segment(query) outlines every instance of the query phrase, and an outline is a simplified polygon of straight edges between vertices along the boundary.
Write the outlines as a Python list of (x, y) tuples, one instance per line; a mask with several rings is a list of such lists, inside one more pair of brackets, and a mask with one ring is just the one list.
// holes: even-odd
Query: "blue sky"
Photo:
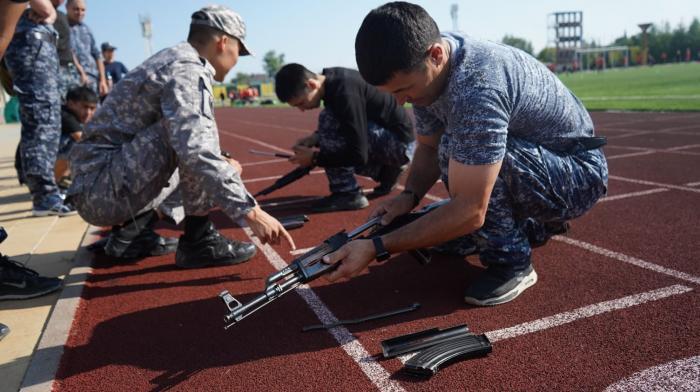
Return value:
[[(584, 38), (606, 43), (626, 33), (637, 34), (637, 23), (648, 22), (657, 23), (668, 22), (674, 27), (680, 23), (689, 24), (694, 16), (700, 17), (700, 0), (641, 1), (637, 0), (532, 0), (528, 1), (502, 0), (432, 0), (414, 2), (426, 8), (442, 30), (452, 30), (450, 6), (457, 3), (459, 10), (459, 28), (472, 36), (498, 41), (507, 33), (530, 40), (537, 52), (546, 46), (548, 38), (547, 15), (553, 11), (583, 10)], [(226, 79), (232, 78), (236, 72), (263, 72), (262, 57), (269, 49), (284, 54), (286, 62), (300, 62), (316, 72), (327, 66), (355, 67), (354, 52), (354, 37), (365, 14), (386, 1), (356, 0), (329, 0), (319, 1), (305, 0), (283, 1), (279, 0), (251, 1), (217, 1), (230, 7), (242, 15), (248, 26), (248, 42), (257, 57), (243, 57)], [(149, 15), (152, 21), (154, 52), (186, 39), (191, 12), (216, 1), (182, 0), (87, 0), (86, 23), (91, 27), (98, 43), (109, 41), (118, 48), (115, 56), (131, 69), (146, 59), (145, 44), (141, 36), (139, 15)]]

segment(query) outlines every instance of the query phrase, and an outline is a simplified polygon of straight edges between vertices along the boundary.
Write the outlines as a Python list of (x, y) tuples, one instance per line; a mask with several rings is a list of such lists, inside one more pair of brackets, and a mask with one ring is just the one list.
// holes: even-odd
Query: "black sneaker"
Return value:
[(187, 241), (182, 235), (177, 247), (176, 258), (176, 265), (181, 268), (198, 268), (210, 266), (230, 265), (242, 263), (251, 259), (256, 253), (256, 248), (254, 244), (246, 242), (241, 242), (227, 238), (214, 229), (212, 229), (203, 237), (197, 241)]
[(0, 300), (28, 299), (48, 294), (57, 290), (62, 287), (62, 280), (58, 278), (41, 276), (35, 271), (28, 268), (16, 261), (12, 260), (5, 256), (0, 256)]
[(135, 239), (127, 239), (120, 235), (118, 231), (112, 231), (106, 241), (103, 250), (106, 255), (117, 258), (126, 259), (134, 259), (152, 256), (159, 256), (175, 252), (178, 245), (178, 239), (171, 237), (162, 237), (150, 228), (145, 228)]
[(6, 336), (9, 334), (10, 330), (6, 325), (0, 323), (0, 340), (1, 340)]
[(566, 234), (570, 229), (570, 224), (567, 222), (550, 222), (542, 223), (531, 218), (526, 220), (526, 221), (523, 229), (528, 238), (531, 248), (535, 248), (543, 246), (549, 241), (549, 239), (555, 235)]
[(374, 188), (370, 195), (370, 196), (374, 197), (378, 197), (383, 196), (389, 194), (392, 190), (396, 188), (398, 181), (400, 176), (406, 168), (406, 166), (397, 167), (389, 166), (382, 166), (379, 173), (378, 178), (380, 185)]
[(480, 306), (492, 306), (508, 302), (514, 299), (518, 296), (526, 289), (534, 285), (537, 281), (537, 274), (530, 263), (525, 269), (515, 270), (510, 266), (496, 265), (489, 266), (482, 274), (477, 281), (472, 284), (465, 292), (464, 301), (469, 304)]
[(334, 193), (321, 199), (316, 201), (311, 204), (311, 210), (316, 213), (348, 210), (356, 210), (365, 208), (369, 206), (369, 200), (360, 192), (353, 192), (351, 193)]

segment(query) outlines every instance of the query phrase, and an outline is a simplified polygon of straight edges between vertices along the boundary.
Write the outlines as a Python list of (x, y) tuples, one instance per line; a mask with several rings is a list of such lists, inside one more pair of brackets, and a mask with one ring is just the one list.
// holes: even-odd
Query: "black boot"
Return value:
[(399, 178), (405, 169), (405, 166), (400, 167), (386, 166), (382, 166), (382, 167), (379, 173), (378, 180), (381, 183), (376, 187), (375, 187), (370, 195), (372, 197), (378, 197), (383, 196), (389, 194), (392, 190), (396, 188)]
[(368, 207), (369, 206), (369, 202), (365, 196), (359, 191), (355, 192), (337, 192), (318, 200), (311, 204), (311, 210), (318, 213), (323, 212), (327, 212), (347, 210), (356, 210)]
[(140, 215), (120, 226), (114, 226), (104, 246), (104, 253), (109, 256), (122, 259), (134, 259), (152, 256), (158, 256), (176, 252), (178, 242), (177, 238), (167, 237), (163, 237), (157, 234), (152, 228), (158, 220), (157, 215), (153, 210)]
[(197, 239), (191, 237), (186, 234), (181, 237), (177, 247), (176, 258), (176, 265), (181, 268), (198, 268), (210, 266), (232, 265), (242, 263), (251, 259), (256, 253), (256, 248), (254, 244), (246, 242), (241, 242), (227, 238), (222, 235), (216, 230), (211, 222), (208, 222), (208, 227), (203, 236)]

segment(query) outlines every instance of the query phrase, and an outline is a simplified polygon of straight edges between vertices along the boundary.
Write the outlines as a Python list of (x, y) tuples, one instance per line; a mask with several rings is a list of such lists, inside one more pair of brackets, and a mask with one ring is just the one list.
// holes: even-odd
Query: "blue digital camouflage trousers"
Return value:
[(59, 146), (60, 128), (60, 103), (58, 74), (59, 70), (57, 49), (54, 45), (36, 37), (30, 32), (37, 31), (48, 34), (56, 34), (51, 26), (39, 25), (30, 30), (15, 34), (13, 39), (6, 52), (5, 60), (13, 79), (14, 89), (20, 104), (21, 137), (20, 144), (20, 154), (24, 180), (30, 190), (35, 207), (47, 198), (58, 193), (53, 171)]
[(80, 86), (80, 78), (77, 69), (74, 64), (70, 63), (70, 64), (60, 66), (59, 79), (59, 93), (63, 102), (65, 102), (67, 92), (71, 90), (72, 88)]
[[(344, 192), (355, 192), (361, 190), (354, 175), (358, 174), (370, 177), (377, 181), (380, 170), (383, 166), (396, 167), (401, 167), (407, 164), (412, 160), (415, 149), (415, 142), (406, 143), (402, 141), (392, 132), (372, 122), (368, 122), (368, 163), (362, 166), (332, 167), (325, 168), (331, 193)], [(347, 148), (345, 139), (339, 132), (340, 124), (333, 114), (325, 108), (319, 115), (318, 128), (319, 143), (321, 150), (333, 153), (342, 151)]]
[(82, 219), (94, 225), (109, 226), (125, 222), (146, 211), (156, 209), (177, 223), (184, 219), (185, 214), (202, 215), (214, 208), (213, 204), (197, 197), (198, 189), (184, 189), (188, 199), (183, 201), (183, 191), (180, 186), (180, 179), (176, 156), (167, 139), (166, 131), (159, 121), (135, 136), (131, 141), (117, 148), (111, 145), (102, 151), (95, 147), (95, 154), (111, 156), (106, 164), (92, 168), (89, 173), (78, 174), (87, 178), (74, 179), (73, 185), (68, 192)]
[[(571, 154), (554, 152), (536, 144), (515, 138), (508, 138), (506, 153), (492, 192), (484, 224), (479, 230), (466, 236), (465, 241), (451, 241), (452, 243), (475, 244), (479, 250), (480, 259), (483, 264), (507, 264), (518, 268), (530, 263), (531, 249), (526, 230), (526, 224), (543, 224), (547, 222), (564, 222), (582, 215), (590, 209), (607, 191), (608, 172), (606, 160), (600, 149), (580, 151)], [(443, 181), (449, 187), (446, 175), (449, 159), (447, 152), (448, 139), (443, 137), (439, 150), (439, 157)]]

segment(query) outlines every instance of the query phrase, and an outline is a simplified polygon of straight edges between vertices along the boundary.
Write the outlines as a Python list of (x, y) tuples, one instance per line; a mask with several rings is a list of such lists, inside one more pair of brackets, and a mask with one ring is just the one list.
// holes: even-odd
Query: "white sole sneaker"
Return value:
[(536, 271), (534, 269), (526, 276), (512, 289), (501, 296), (480, 300), (476, 298), (464, 296), (465, 303), (478, 306), (493, 306), (505, 303), (513, 300), (519, 296), (523, 291), (532, 286), (537, 282), (538, 278)]

